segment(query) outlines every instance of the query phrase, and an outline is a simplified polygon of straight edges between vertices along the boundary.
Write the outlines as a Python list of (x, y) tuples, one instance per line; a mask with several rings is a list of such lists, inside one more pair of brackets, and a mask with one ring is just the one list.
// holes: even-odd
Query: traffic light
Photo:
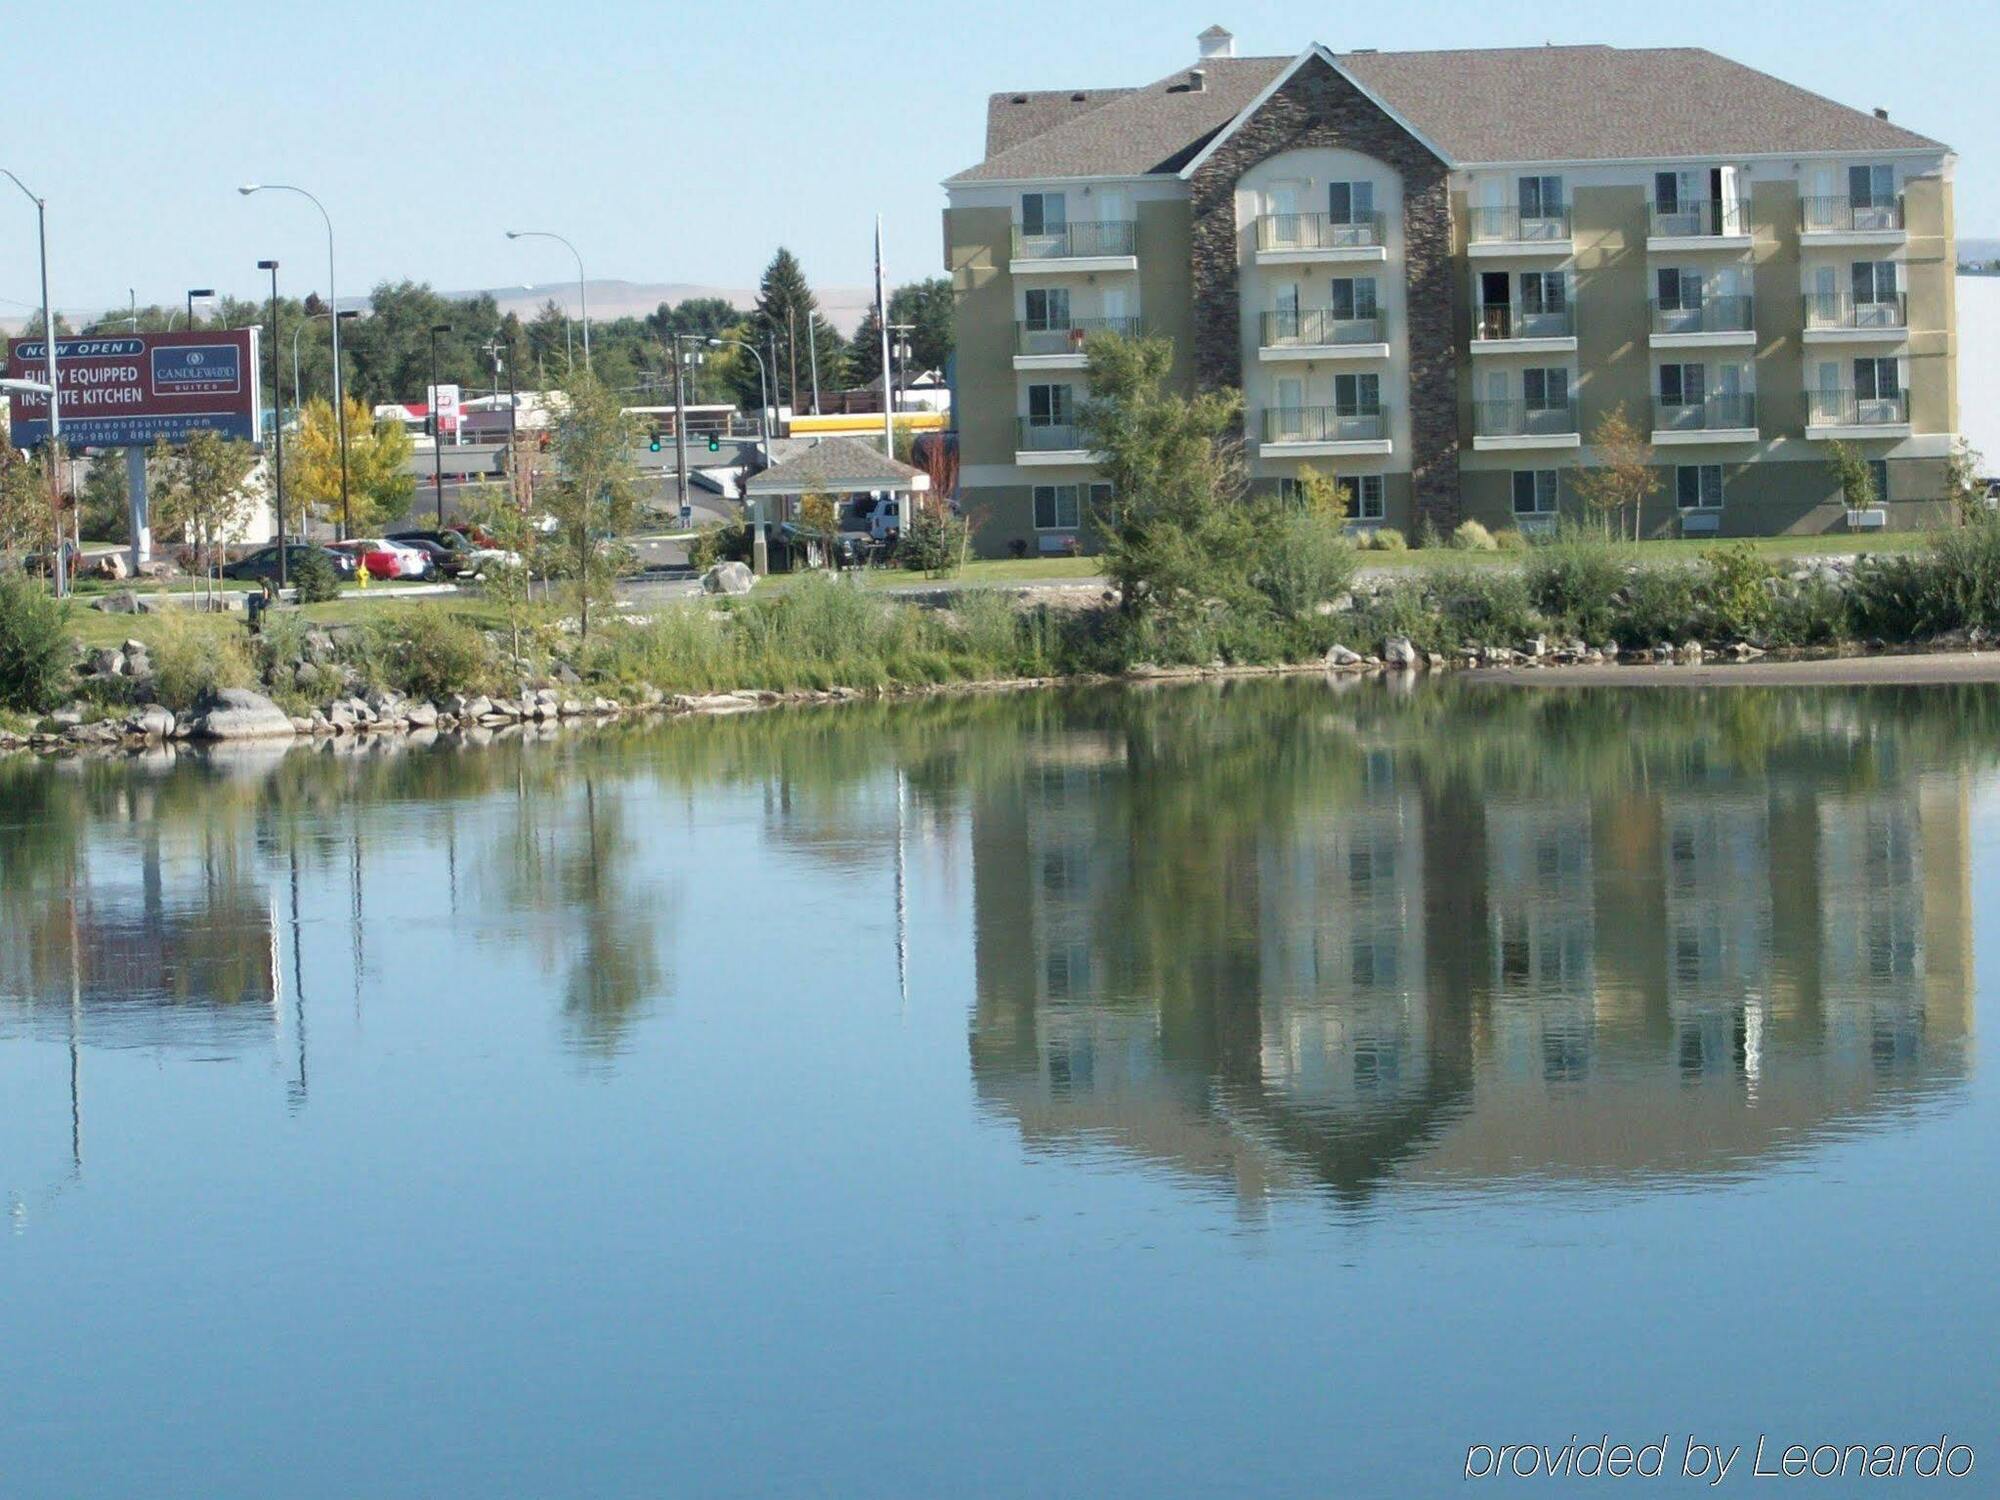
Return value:
[(659, 453), (662, 449), (662, 440), (659, 431), (655, 430), (650, 434), (649, 448), (652, 453)]
[(708, 435), (707, 447), (709, 452), (714, 453), (719, 452), (720, 446), (720, 441), (719, 434), (712, 432)]

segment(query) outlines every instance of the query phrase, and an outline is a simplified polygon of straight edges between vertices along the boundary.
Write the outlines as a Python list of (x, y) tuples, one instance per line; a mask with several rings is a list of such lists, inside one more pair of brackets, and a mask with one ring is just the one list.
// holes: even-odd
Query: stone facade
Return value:
[(1343, 148), (1373, 157), (1401, 174), (1403, 197), (1413, 503), (1416, 512), (1447, 533), (1459, 520), (1459, 412), (1453, 319), (1454, 279), (1448, 174), (1444, 162), (1319, 57), (1304, 65), (1196, 170), (1190, 181), (1192, 208), (1191, 280), (1195, 315), (1195, 372), (1205, 386), (1231, 385), (1239, 379), (1239, 248), (1234, 189), (1243, 172), (1273, 156), (1298, 149)]

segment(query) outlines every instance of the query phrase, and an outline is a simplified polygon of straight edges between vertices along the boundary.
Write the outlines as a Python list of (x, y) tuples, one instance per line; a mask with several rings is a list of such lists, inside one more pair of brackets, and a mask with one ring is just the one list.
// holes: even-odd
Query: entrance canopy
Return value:
[(865, 491), (922, 492), (931, 488), (928, 474), (883, 454), (876, 445), (853, 438), (828, 436), (805, 443), (778, 458), (772, 467), (746, 480), (743, 493), (750, 498), (803, 495), (813, 492), (834, 495)]

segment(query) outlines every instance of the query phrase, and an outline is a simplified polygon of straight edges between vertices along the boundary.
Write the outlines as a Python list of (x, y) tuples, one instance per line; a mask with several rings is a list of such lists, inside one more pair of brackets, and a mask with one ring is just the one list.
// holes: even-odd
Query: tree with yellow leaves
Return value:
[[(402, 517), (411, 507), (417, 481), (408, 470), (414, 444), (400, 423), (390, 420), (374, 424), (360, 401), (347, 400), (348, 451), (349, 534), (369, 534)], [(288, 480), (292, 501), (306, 517), (335, 526), (342, 520), (342, 494), (338, 424), (330, 401), (316, 397), (305, 404), (295, 438), (287, 447)]]

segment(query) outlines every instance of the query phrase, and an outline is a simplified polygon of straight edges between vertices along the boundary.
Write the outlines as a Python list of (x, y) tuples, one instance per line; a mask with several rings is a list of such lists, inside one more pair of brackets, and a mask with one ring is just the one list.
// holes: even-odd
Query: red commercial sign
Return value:
[[(72, 448), (145, 446), (159, 439), (180, 443), (194, 430), (211, 429), (231, 438), (258, 441), (261, 400), (258, 365), (259, 329), (247, 329), (60, 338), (55, 343), (61, 440)], [(12, 440), (20, 448), (36, 447), (49, 437), (48, 401), (41, 393), (10, 391)], [(47, 382), (47, 354), (42, 338), (10, 340), (5, 373), (11, 379)]]

